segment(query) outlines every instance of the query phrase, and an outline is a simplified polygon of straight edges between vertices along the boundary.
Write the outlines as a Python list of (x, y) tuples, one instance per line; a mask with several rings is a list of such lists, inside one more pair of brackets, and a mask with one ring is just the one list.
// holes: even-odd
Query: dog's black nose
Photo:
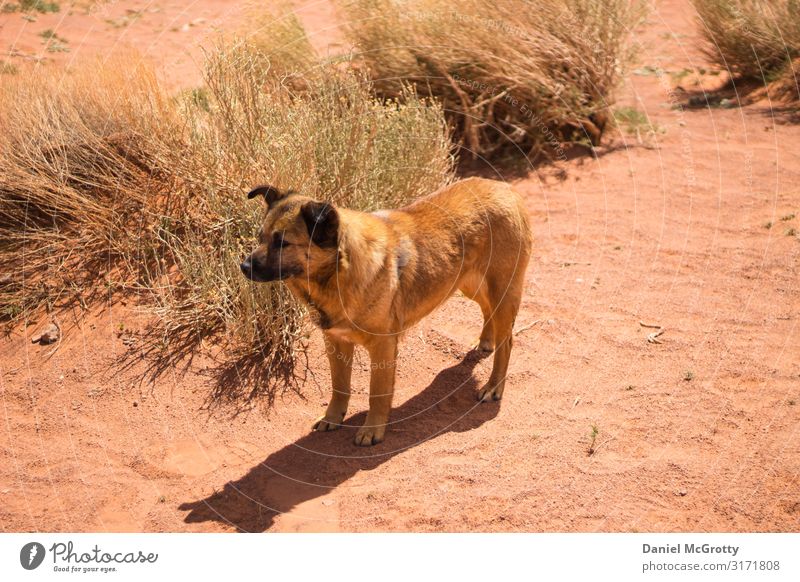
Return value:
[(252, 264), (249, 256), (245, 261), (241, 263), (240, 267), (244, 275), (248, 277), (252, 277)]

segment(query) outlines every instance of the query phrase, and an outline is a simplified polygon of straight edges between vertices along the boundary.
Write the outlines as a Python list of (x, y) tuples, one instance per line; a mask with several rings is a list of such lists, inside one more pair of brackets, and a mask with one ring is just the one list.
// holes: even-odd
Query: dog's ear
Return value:
[(330, 204), (326, 202), (309, 201), (302, 205), (301, 210), (301, 214), (305, 222), (312, 241), (318, 246), (324, 248), (336, 247), (338, 244), (339, 216), (337, 210)]
[(282, 191), (275, 187), (270, 185), (261, 185), (256, 187), (248, 193), (247, 198), (252, 199), (258, 196), (263, 196), (264, 200), (269, 208), (276, 202), (294, 193), (292, 190)]

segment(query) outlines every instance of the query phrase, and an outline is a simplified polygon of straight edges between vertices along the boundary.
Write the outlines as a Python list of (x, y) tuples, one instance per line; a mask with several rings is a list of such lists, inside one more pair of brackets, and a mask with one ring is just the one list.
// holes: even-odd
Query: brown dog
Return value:
[(454, 183), (401, 209), (368, 213), (340, 208), (270, 186), (260, 186), (251, 191), (247, 197), (263, 196), (269, 209), (259, 236), (259, 246), (240, 266), (246, 277), (259, 282), (283, 280), (295, 296), (312, 308), (323, 331), (331, 368), (333, 396), (324, 416), (315, 423), (314, 430), (325, 431), (340, 428), (348, 407), (354, 343), (366, 347), (371, 359), (370, 404), (366, 422), (356, 433), (355, 444), (367, 446), (383, 441), (394, 389), (395, 367), (399, 336), (459, 290), (479, 304), (485, 319), (477, 348), (495, 352), (491, 378), (476, 395), (480, 401), (502, 398), (512, 344), (512, 330), (521, 299), (524, 278), (533, 241), (522, 198), (507, 184), (495, 181), (473, 178)]

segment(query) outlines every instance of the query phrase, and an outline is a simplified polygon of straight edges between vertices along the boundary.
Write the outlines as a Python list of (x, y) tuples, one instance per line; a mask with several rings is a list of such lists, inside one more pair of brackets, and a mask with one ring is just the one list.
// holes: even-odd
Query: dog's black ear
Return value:
[(294, 193), (292, 190), (282, 191), (275, 187), (270, 185), (259, 185), (248, 193), (247, 198), (252, 199), (258, 196), (263, 196), (268, 208), (276, 202)]
[(338, 244), (339, 216), (337, 210), (331, 204), (324, 202), (310, 201), (302, 205), (301, 210), (301, 214), (305, 222), (312, 241), (318, 246), (324, 248), (336, 247)]

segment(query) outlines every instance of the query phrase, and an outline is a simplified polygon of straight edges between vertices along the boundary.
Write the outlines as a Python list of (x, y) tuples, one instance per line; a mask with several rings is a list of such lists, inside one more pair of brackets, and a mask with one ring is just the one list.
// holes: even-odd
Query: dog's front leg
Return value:
[(397, 338), (393, 336), (386, 336), (376, 339), (367, 346), (370, 355), (371, 365), (369, 404), (369, 411), (364, 425), (357, 432), (355, 439), (355, 444), (361, 446), (370, 446), (383, 441), (389, 416), (394, 388), (397, 348)]
[(354, 344), (323, 334), (331, 371), (332, 396), (324, 416), (318, 419), (313, 426), (313, 430), (320, 431), (328, 431), (340, 428), (348, 407), (351, 390), (351, 379)]

